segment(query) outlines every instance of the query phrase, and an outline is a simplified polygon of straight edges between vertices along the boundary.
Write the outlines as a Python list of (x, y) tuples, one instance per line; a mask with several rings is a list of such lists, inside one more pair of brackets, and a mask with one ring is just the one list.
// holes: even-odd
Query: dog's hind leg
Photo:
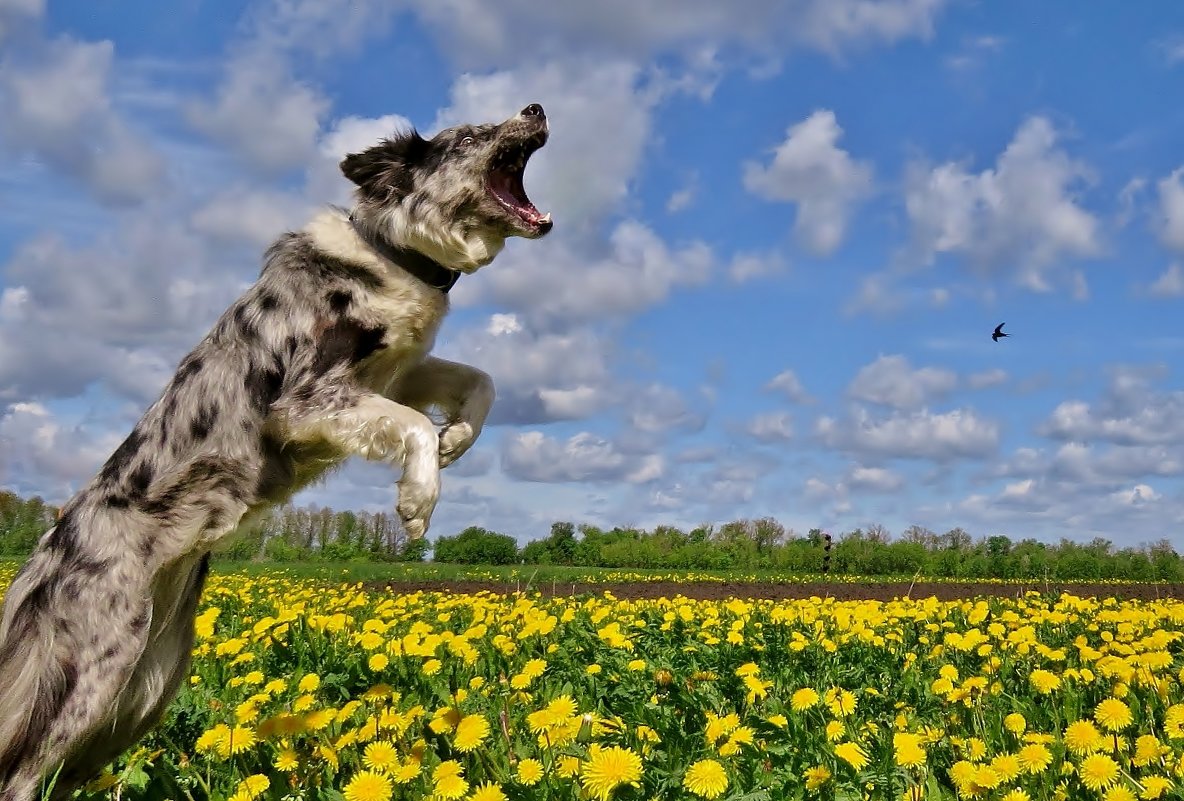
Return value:
[[(66, 760), (59, 777), (59, 785), (76, 788), (89, 780), (127, 748), (140, 740), (161, 718), (189, 671), (194, 640), (194, 618), (209, 569), (209, 554), (198, 557), (183, 560), (175, 567), (166, 568), (157, 578), (153, 601), (153, 616), (146, 645), (127, 682), (115, 701), (113, 718), (110, 724), (92, 732), (86, 740), (78, 744)], [(54, 798), (65, 797), (55, 792)]]
[[(31, 801), (40, 787), (95, 733), (111, 723), (112, 702), (127, 683), (146, 644), (152, 611), (145, 593), (137, 591), (142, 575), (135, 565), (88, 559), (77, 554), (64, 558), (51, 549), (38, 553), (10, 591), (0, 647), (0, 681), (6, 688), (0, 703), (0, 801)], [(74, 786), (66, 776), (59, 776), (55, 796), (63, 795)]]

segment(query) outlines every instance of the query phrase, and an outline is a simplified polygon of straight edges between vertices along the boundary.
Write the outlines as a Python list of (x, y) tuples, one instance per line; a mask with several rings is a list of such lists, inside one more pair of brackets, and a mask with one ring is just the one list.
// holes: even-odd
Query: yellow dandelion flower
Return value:
[(1137, 801), (1137, 797), (1131, 789), (1124, 785), (1117, 785), (1108, 789), (1103, 795), (1102, 801)]
[(279, 751), (273, 764), (276, 769), (283, 772), (291, 772), (296, 770), (299, 766), (299, 759), (297, 753), (290, 748), (284, 748)]
[(1070, 752), (1076, 755), (1083, 755), (1099, 750), (1105, 746), (1105, 739), (1090, 720), (1079, 720), (1067, 725), (1064, 734), (1064, 741)]
[(642, 774), (642, 762), (640, 756), (630, 749), (617, 746), (603, 747), (595, 743), (589, 749), (587, 762), (580, 768), (580, 782), (589, 795), (601, 801), (606, 801), (617, 786), (625, 784), (636, 785)]
[(240, 782), (236, 788), (236, 792), (245, 794), (249, 799), (256, 799), (266, 791), (270, 786), (270, 780), (266, 775), (260, 774), (253, 774)]
[(896, 732), (893, 736), (894, 757), (897, 764), (903, 767), (917, 767), (925, 764), (927, 754), (921, 744), (921, 736), (917, 734), (904, 732)]
[(421, 774), (421, 765), (419, 761), (413, 758), (402, 762), (395, 770), (392, 776), (393, 781), (397, 784), (406, 784), (416, 779)]
[(469, 798), (468, 801), (507, 801), (507, 797), (498, 784), (487, 782), (479, 786)]
[(314, 673), (310, 673), (301, 678), (298, 684), (298, 691), (302, 693), (311, 693), (320, 687), (320, 678), (318, 674)]
[(1027, 725), (1026, 720), (1022, 714), (1012, 712), (1004, 718), (1004, 725), (1006, 729), (1014, 735), (1018, 736), (1023, 734)]
[(468, 782), (463, 778), (462, 769), (459, 763), (454, 760), (449, 760), (442, 763), (435, 768), (432, 775), (434, 785), (433, 793), (443, 799), (459, 799), (467, 793), (469, 786)]
[(835, 746), (835, 752), (836, 756), (850, 764), (853, 769), (857, 771), (861, 771), (869, 763), (870, 759), (864, 750), (857, 744), (853, 742), (845, 742)]
[(1158, 738), (1149, 734), (1138, 737), (1135, 744), (1135, 753), (1132, 759), (1133, 764), (1141, 767), (1146, 766), (1159, 759), (1161, 754), (1162, 745)]
[(1018, 756), (1020, 763), (1026, 772), (1034, 775), (1043, 772), (1052, 763), (1052, 756), (1048, 748), (1043, 743), (1032, 743), (1020, 749)]
[(818, 693), (812, 688), (803, 688), (794, 692), (791, 698), (791, 708), (796, 712), (801, 712), (811, 708), (818, 704), (820, 697)]
[(806, 769), (803, 775), (807, 789), (812, 791), (817, 789), (827, 783), (830, 779), (832, 774), (825, 766), (818, 765)]
[(389, 801), (392, 794), (392, 785), (389, 777), (376, 771), (366, 770), (355, 774), (345, 786), (343, 792), (346, 801)]
[(376, 741), (368, 744), (364, 750), (363, 763), (368, 769), (389, 773), (398, 767), (399, 759), (397, 751), (392, 743), (383, 741)]
[(490, 724), (484, 716), (477, 714), (471, 714), (461, 719), (457, 725), (452, 744), (460, 751), (466, 753), (475, 749), (483, 742), (490, 732)]
[(719, 796), (727, 789), (729, 782), (726, 772), (720, 763), (712, 759), (702, 759), (692, 764), (688, 769), (684, 777), (683, 786), (690, 792), (703, 798), (713, 799)]
[(1141, 779), (1143, 788), (1140, 794), (1140, 798), (1153, 801), (1162, 797), (1162, 795), (1174, 786), (1171, 780), (1162, 776), (1148, 776)]
[(1108, 788), (1117, 781), (1119, 774), (1119, 766), (1109, 755), (1094, 753), (1084, 758), (1080, 763), (1078, 772), (1082, 783), (1091, 790), (1098, 791)]
[(542, 764), (539, 760), (531, 758), (526, 758), (519, 762), (516, 770), (515, 779), (519, 784), (526, 786), (532, 786), (540, 781), (543, 775), (543, 768)]
[(1029, 679), (1040, 694), (1049, 694), (1058, 688), (1061, 682), (1058, 676), (1045, 669), (1037, 669), (1032, 672)]
[(1103, 728), (1111, 732), (1116, 732), (1126, 728), (1134, 721), (1130, 708), (1122, 701), (1115, 698), (1107, 698), (1097, 705), (1095, 710), (1094, 717)]

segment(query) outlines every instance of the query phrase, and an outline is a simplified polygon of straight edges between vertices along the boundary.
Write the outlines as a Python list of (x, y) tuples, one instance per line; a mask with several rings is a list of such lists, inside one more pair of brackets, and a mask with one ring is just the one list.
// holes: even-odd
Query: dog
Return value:
[(0, 618), (0, 801), (30, 801), (56, 772), (52, 798), (65, 798), (157, 724), (188, 671), (196, 611), (214, 545), (354, 455), (399, 465), (397, 512), (410, 538), (424, 537), (437, 502), (441, 470), (469, 450), (480, 434), (496, 393), (491, 378), (479, 369), (430, 356), (455, 280), (492, 262), (509, 237), (540, 238), (552, 230), (551, 214), (541, 214), (526, 195), (522, 177), (528, 158), (548, 141), (549, 125), (542, 106), (533, 103), (501, 123), (458, 125), (425, 139), (412, 127), (342, 159), (339, 169), (355, 185), (352, 210), (329, 205), (298, 231), (281, 234), (266, 251), (258, 279), (216, 322), (207, 336), (181, 360), (170, 382), (90, 482), (67, 502), (11, 585)]

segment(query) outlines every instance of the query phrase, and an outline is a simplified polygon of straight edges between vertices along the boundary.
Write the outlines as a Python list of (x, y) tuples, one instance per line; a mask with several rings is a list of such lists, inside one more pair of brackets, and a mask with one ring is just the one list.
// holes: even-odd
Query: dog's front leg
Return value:
[(299, 408), (276, 410), (283, 415), (288, 439), (294, 442), (327, 442), (339, 450), (371, 460), (402, 464), (403, 471), (398, 483), (397, 511), (409, 536), (416, 540), (425, 534), (438, 499), (440, 484), (436, 431), (430, 419), (418, 410), (373, 393), (322, 387), (321, 397)]
[(427, 357), (400, 380), (393, 394), (396, 401), (424, 412), (434, 405), (445, 413), (445, 425), (439, 435), (439, 466), (446, 467), (467, 452), (478, 438), (495, 398), (494, 384), (489, 375), (474, 367), (433, 357)]

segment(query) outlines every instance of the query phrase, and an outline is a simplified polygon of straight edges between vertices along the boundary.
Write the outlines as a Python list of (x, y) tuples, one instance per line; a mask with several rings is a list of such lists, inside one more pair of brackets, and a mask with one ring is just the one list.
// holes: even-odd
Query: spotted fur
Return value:
[[(90, 482), (69, 501), (10, 586), (0, 617), (0, 801), (30, 801), (60, 768), (53, 798), (65, 797), (155, 726), (188, 671), (194, 618), (213, 547), (255, 514), (284, 501), (353, 454), (399, 466), (397, 513), (411, 538), (425, 535), (438, 498), (440, 470), (465, 453), (479, 436), (495, 394), (491, 379), (478, 369), (429, 356), (448, 305), (447, 294), (417, 278), (389, 254), (411, 250), (447, 269), (470, 274), (491, 261), (511, 235), (537, 239), (552, 225), (525, 200), (507, 205), (494, 194), (490, 182), (515, 177), (520, 195), (522, 158), (546, 141), (547, 123), (541, 107), (532, 105), (500, 124), (458, 126), (426, 140), (414, 131), (400, 133), (342, 161), (341, 170), (356, 186), (354, 209), (327, 208), (301, 230), (283, 234), (267, 249), (259, 279), (218, 319), (206, 337), (182, 360), (170, 382)], [(443, 415), (441, 429), (426, 414), (434, 409)]]

